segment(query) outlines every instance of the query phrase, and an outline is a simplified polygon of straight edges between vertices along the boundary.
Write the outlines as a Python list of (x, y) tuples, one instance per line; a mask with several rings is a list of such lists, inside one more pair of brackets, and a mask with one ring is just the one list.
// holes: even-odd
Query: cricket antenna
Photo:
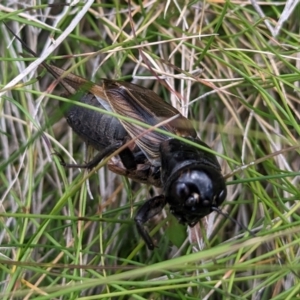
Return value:
[(256, 237), (255, 233), (250, 230), (245, 226), (241, 223), (232, 217), (227, 213), (223, 212), (222, 210), (217, 207), (212, 207), (212, 210), (216, 212), (226, 218), (227, 218), (234, 223), (239, 226), (244, 230), (248, 232), (251, 236)]

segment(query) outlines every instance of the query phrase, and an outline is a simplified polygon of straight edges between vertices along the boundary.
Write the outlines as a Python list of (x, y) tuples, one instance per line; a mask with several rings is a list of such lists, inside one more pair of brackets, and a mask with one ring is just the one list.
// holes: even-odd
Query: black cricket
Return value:
[[(224, 178), (221, 173), (221, 168), (215, 155), (184, 142), (155, 131), (150, 131), (137, 139), (115, 157), (109, 161), (108, 166), (111, 171), (128, 177), (135, 181), (163, 188), (163, 194), (159, 195), (147, 200), (138, 210), (134, 219), (138, 230), (150, 250), (154, 249), (154, 244), (144, 225), (147, 221), (162, 211), (165, 205), (169, 204), (171, 213), (183, 224), (187, 224), (192, 227), (201, 219), (217, 209), (225, 199), (227, 192)], [(201, 146), (209, 148), (206, 144), (199, 139), (190, 121), (184, 117), (173, 107), (161, 99), (157, 94), (150, 90), (134, 84), (113, 80), (103, 79), (101, 85), (96, 84), (74, 74), (64, 74), (66, 71), (43, 61), (42, 66), (49, 71), (65, 90), (64, 96), (73, 99), (79, 97), (79, 101), (95, 107), (115, 112), (120, 115), (127, 116), (153, 126), (172, 117), (172, 120), (159, 128), (177, 135)], [(69, 125), (87, 144), (99, 151), (98, 155), (89, 163), (81, 165), (67, 165), (62, 159), (61, 163), (67, 167), (93, 168), (103, 159), (113, 153), (129, 141), (142, 133), (146, 129), (135, 124), (86, 108), (74, 105), (66, 113), (66, 118)], [(28, 52), (37, 58), (37, 54), (33, 51), (17, 36), (8, 28), (15, 38), (19, 40)]]

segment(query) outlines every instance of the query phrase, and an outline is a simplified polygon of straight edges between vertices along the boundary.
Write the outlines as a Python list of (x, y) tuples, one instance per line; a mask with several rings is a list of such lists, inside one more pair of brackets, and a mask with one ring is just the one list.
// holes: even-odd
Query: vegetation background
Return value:
[[(272, 299), (295, 299), (299, 297), (300, 245), (300, 158), (299, 154), (300, 112), (299, 92), (300, 67), (300, 7), (298, 1), (227, 1), (217, 0), (195, 1), (93, 1), (71, 1), (66, 6), (57, 1), (0, 1), (0, 140), (0, 299)], [(153, 90), (191, 119), (200, 137), (215, 150), (227, 180), (228, 196), (221, 208), (239, 222), (212, 214), (192, 230), (182, 226), (167, 211), (147, 224), (157, 244), (154, 252), (147, 249), (136, 231), (132, 216), (142, 201), (160, 192), (152, 187), (139, 185), (110, 172), (102, 164), (93, 172), (62, 168), (56, 156), (51, 155), (55, 150), (71, 161), (82, 162), (93, 154), (71, 130), (62, 115), (59, 106), (66, 101), (53, 78), (36, 66), (47, 57), (57, 65), (95, 82), (103, 78), (128, 80)], [(42, 59), (37, 59), (28, 54), (3, 25), (4, 20)], [(161, 85), (164, 80), (170, 88)]]

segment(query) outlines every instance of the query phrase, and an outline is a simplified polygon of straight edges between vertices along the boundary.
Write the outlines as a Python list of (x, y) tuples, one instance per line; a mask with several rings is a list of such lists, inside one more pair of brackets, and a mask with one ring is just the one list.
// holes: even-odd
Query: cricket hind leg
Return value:
[(110, 155), (122, 146), (123, 143), (120, 141), (116, 141), (118, 142), (113, 143), (105, 148), (101, 151), (90, 161), (86, 163), (82, 164), (72, 164), (66, 163), (64, 159), (60, 153), (56, 152), (54, 154), (58, 156), (60, 160), (60, 164), (66, 168), (82, 168), (91, 169), (97, 166), (101, 161), (101, 160)]
[[(109, 145), (102, 150), (90, 161), (86, 163), (82, 164), (72, 164), (66, 163), (61, 154), (54, 152), (59, 157), (61, 165), (67, 168), (82, 168), (91, 169), (95, 167), (106, 157), (112, 154), (122, 146), (124, 142), (122, 141), (116, 141), (110, 145)], [(126, 170), (131, 171), (136, 170), (138, 164), (145, 161), (146, 159), (145, 155), (141, 151), (134, 153), (128, 148), (126, 148), (119, 153), (119, 155), (121, 160)]]

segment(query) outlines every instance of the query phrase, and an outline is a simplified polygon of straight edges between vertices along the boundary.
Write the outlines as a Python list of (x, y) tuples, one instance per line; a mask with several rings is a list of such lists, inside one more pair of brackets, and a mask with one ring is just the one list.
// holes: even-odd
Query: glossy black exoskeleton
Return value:
[[(171, 211), (181, 223), (193, 226), (202, 218), (209, 214), (223, 202), (226, 196), (226, 190), (225, 181), (221, 173), (221, 169), (216, 157), (212, 154), (175, 138), (171, 138), (156, 131), (148, 131), (145, 135), (141, 135), (128, 147), (121, 151), (117, 157), (111, 160), (108, 164), (109, 169), (118, 174), (126, 176), (136, 181), (162, 187), (164, 193), (148, 200), (140, 207), (135, 217), (135, 221), (139, 232), (149, 249), (154, 249), (154, 244), (143, 224), (161, 211), (167, 203)], [(131, 118), (153, 126), (172, 118), (171, 122), (167, 122), (159, 128), (177, 135), (201, 146), (209, 147), (199, 139), (190, 121), (184, 117), (174, 108), (163, 100), (151, 90), (130, 83), (106, 79), (103, 79), (101, 86), (73, 74), (65, 74), (64, 70), (46, 63), (41, 63), (63, 86), (66, 91), (66, 96), (72, 98), (79, 93), (81, 102)], [(67, 122), (77, 134), (87, 143), (100, 152), (89, 164), (74, 166), (90, 168), (94, 167), (104, 158), (108, 156), (134, 138), (140, 135), (146, 129), (131, 122), (98, 112), (94, 110), (74, 105), (66, 113)], [(24, 42), (13, 33), (30, 54), (36, 55)]]

